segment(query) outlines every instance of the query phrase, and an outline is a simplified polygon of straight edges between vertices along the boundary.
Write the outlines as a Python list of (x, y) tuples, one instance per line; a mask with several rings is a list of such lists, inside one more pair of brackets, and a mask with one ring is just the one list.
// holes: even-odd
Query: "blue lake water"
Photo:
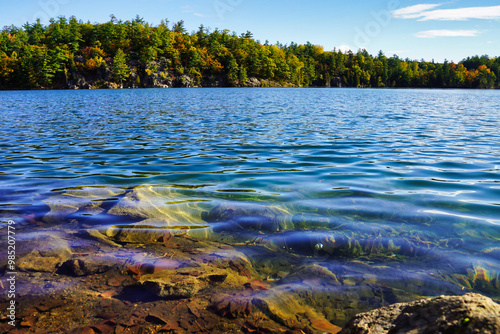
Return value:
[[(500, 299), (500, 91), (444, 90), (280, 89), (152, 89), (145, 90), (45, 91), (0, 91), (0, 216), (3, 220), (37, 220), (53, 228), (124, 225), (150, 218), (158, 220), (158, 212), (165, 212), (170, 224), (196, 229), (195, 236), (208, 229), (212, 238), (244, 249), (245, 245), (265, 249), (267, 257), (279, 252), (290, 254), (292, 261), (313, 262), (337, 272), (345, 289), (357, 290), (360, 277), (372, 277), (371, 289), (384, 288), (385, 303), (422, 296), (475, 291)], [(153, 189), (156, 197), (146, 202), (143, 215), (117, 213), (113, 209), (123, 198), (142, 187)], [(102, 192), (90, 197), (99, 210), (53, 208), (53, 198), (78, 198), (74, 191), (91, 191), (95, 189)], [(202, 224), (169, 212), (172, 205), (183, 210), (179, 203), (193, 203), (184, 210), (201, 211)], [(105, 196), (102, 189), (116, 189)]]

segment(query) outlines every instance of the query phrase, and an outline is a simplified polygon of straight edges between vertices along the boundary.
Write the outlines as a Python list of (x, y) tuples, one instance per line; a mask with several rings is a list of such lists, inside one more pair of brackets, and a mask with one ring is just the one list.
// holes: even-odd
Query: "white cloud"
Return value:
[(500, 19), (500, 6), (492, 6), (488, 7), (473, 7), (453, 9), (440, 10), (436, 10), (428, 12), (424, 12), (422, 16), (419, 20), (421, 21), (434, 20), (444, 20), (463, 21), (471, 19)]
[(203, 14), (197, 13), (192, 14), (199, 17), (205, 17)]
[(340, 52), (346, 53), (353, 50), (352, 49), (350, 46), (346, 45), (341, 45), (337, 47), (336, 46), (337, 51), (342, 51)]
[(478, 35), (480, 31), (474, 30), (427, 30), (429, 31), (424, 31), (418, 32), (418, 33), (414, 35), (419, 38), (426, 38), (447, 37), (473, 37)]
[(407, 19), (412, 18), (418, 18), (422, 16), (425, 11), (432, 9), (436, 7), (440, 6), (440, 4), (417, 4), (419, 5), (415, 5), (395, 10), (392, 13), (394, 17), (399, 18)]
[(392, 12), (393, 17), (405, 19), (416, 18), (420, 21), (438, 20), (447, 21), (464, 21), (472, 19), (490, 19), (488, 20), (500, 19), (500, 6), (478, 7), (471, 7), (451, 9), (447, 9), (429, 10), (441, 5), (437, 4), (421, 4), (399, 9)]

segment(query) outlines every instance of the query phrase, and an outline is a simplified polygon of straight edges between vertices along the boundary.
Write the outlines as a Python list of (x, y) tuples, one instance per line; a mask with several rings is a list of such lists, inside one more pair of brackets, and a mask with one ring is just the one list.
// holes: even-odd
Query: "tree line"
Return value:
[(388, 58), (381, 50), (375, 57), (364, 50), (344, 52), (340, 50), (326, 51), (320, 46), (309, 43), (284, 45), (279, 43), (272, 44), (255, 40), (250, 31), (239, 35), (228, 30), (211, 30), (201, 25), (197, 31), (187, 32), (183, 21), (171, 24), (166, 19), (156, 26), (148, 23), (138, 16), (132, 20), (122, 21), (113, 16), (107, 23), (85, 23), (74, 17), (64, 18), (51, 19), (47, 26), (38, 21), (25, 24), (21, 27), (7, 26), (2, 29), (0, 35), (0, 89), (40, 89), (77, 87), (83, 83), (91, 83), (91, 87), (151, 87), (159, 84), (193, 86), (246, 86), (255, 78), (262, 85), (306, 87), (315, 86), (453, 88), (499, 88), (500, 58), (491, 58), (487, 56), (473, 56), (456, 63), (446, 61), (442, 63), (402, 59), (395, 55)]

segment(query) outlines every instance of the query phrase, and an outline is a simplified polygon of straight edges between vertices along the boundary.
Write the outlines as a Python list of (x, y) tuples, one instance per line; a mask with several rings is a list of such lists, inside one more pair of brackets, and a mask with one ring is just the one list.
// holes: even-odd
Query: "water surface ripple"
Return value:
[[(499, 298), (500, 242), (500, 93), (496, 91), (432, 90), (279, 89), (154, 89), (150, 90), (54, 91), (0, 91), (1, 150), (0, 163), (0, 210), (2, 219), (19, 219), (31, 214), (41, 218), (49, 211), (47, 199), (80, 187), (111, 187), (129, 192), (141, 185), (174, 188), (186, 199), (202, 202), (212, 207), (241, 208), (241, 214), (228, 218), (216, 210), (204, 217), (207, 223), (226, 234), (236, 244), (256, 238), (269, 249), (287, 251), (309, 260), (331, 265), (356, 266), (360, 260), (394, 269), (378, 272), (379, 278), (395, 285), (394, 280), (412, 281), (417, 276), (432, 281), (425, 293), (453, 292), (465, 288)], [(87, 224), (104, 225), (117, 220), (105, 212), (93, 217), (76, 213), (72, 217)], [(318, 243), (335, 244), (334, 250), (319, 257), (314, 247)], [(120, 196), (99, 199), (107, 211), (120, 201)], [(279, 208), (272, 218), (266, 213), (269, 208)], [(456, 275), (466, 276), (467, 284)]]

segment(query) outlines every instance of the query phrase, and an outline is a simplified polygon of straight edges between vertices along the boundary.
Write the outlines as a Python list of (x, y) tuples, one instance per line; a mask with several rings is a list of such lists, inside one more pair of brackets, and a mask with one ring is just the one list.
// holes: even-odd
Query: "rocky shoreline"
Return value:
[[(291, 245), (286, 245), (287, 251), (280, 251), (279, 243), (262, 243), (257, 238), (252, 240), (238, 239), (241, 229), (263, 229), (255, 222), (235, 218), (245, 215), (258, 216), (274, 229), (284, 229), (289, 221), (269, 221), (273, 217), (286, 212), (286, 208), (254, 206), (236, 207), (221, 205), (211, 209), (204, 203), (183, 196), (177, 188), (144, 185), (128, 191), (106, 187), (81, 187), (44, 199), (48, 210), (41, 215), (27, 214), (16, 222), (17, 236), (16, 263), (16, 309), (14, 315), (2, 313), (0, 320), (0, 331), (6, 333), (291, 333), (431, 333), (499, 333), (500, 326), (500, 306), (487, 297), (469, 293), (467, 288), (460, 297), (441, 297), (414, 302), (416, 296), (426, 297), (426, 286), (387, 286), (377, 280), (376, 272), (385, 268), (353, 258), (350, 269), (341, 265), (329, 266), (316, 257), (291, 252)], [(7, 258), (0, 258), (2, 272), (0, 308), (7, 311), (10, 301), (5, 298), (8, 286)], [(232, 214), (236, 227), (224, 226), (231, 232), (227, 235), (210, 228), (206, 222), (225, 218)], [(117, 222), (102, 226), (98, 223), (102, 214), (116, 217)], [(471, 283), (495, 286), (498, 282), (485, 276)], [(326, 240), (315, 250), (323, 252), (330, 251)], [(0, 229), (1, 240), (6, 240), (6, 229)], [(113, 206), (106, 207), (107, 198), (114, 198)], [(316, 247), (301, 244), (302, 250)], [(390, 306), (396, 301), (404, 302)]]
[[(23, 246), (19, 251), (16, 299), (18, 307), (14, 320), (4, 315), (0, 320), (0, 331), (6, 333), (42, 332), (47, 333), (148, 333), (152, 332), (195, 333), (236, 333), (241, 331), (270, 333), (303, 331), (307, 333), (336, 332), (340, 329), (285, 287), (273, 290), (268, 282), (260, 280), (248, 256), (231, 247), (214, 243), (198, 241), (182, 233), (174, 235), (168, 232), (161, 232), (162, 236), (149, 244), (129, 243), (125, 247), (93, 229), (85, 229), (75, 232), (70, 229), (60, 231), (34, 231), (23, 236), (19, 243)], [(335, 276), (326, 270), (312, 266), (300, 269), (305, 273), (311, 271), (325, 275)], [(0, 301), (0, 306), (4, 311), (8, 306), (8, 301)], [(0, 277), (5, 288), (7, 275)]]
[[(18, 307), (12, 327), (10, 317), (2, 316), (0, 326), (1, 332), (8, 333), (41, 332), (50, 333), (137, 333), (160, 332), (189, 333), (220, 333), (248, 331), (280, 332), (308, 328), (307, 332), (327, 331), (334, 332), (337, 328), (312, 308), (304, 305), (291, 294), (282, 294), (272, 290), (270, 284), (259, 280), (247, 256), (230, 247), (196, 240), (184, 234), (173, 235), (167, 232), (155, 242), (148, 245), (132, 244), (123, 247), (95, 230), (89, 229), (74, 233), (70, 231), (50, 232), (36, 231), (23, 237), (30, 239), (29, 245), (19, 250), (19, 273), (17, 277), (17, 297)], [(0, 306), (4, 310), (9, 306), (4, 300)], [(302, 317), (296, 318), (294, 312), (301, 310)], [(1, 280), (5, 283), (7, 277), (3, 276)]]
[[(106, 67), (100, 68), (94, 73), (85, 75), (79, 72), (74, 72), (71, 77), (64, 83), (59, 83), (59, 88), (64, 89), (108, 89), (131, 88), (190, 88), (213, 87), (296, 87), (298, 86), (289, 82), (277, 82), (272, 80), (262, 79), (251, 77), (240, 83), (235, 86), (231, 85), (226, 75), (195, 78), (187, 74), (181, 74), (173, 75), (168, 69), (168, 65), (166, 61), (156, 61), (149, 64), (145, 75), (139, 70), (140, 64), (136, 61), (130, 61), (128, 66), (131, 70), (130, 75), (120, 86), (113, 77), (111, 61)], [(341, 87), (341, 77), (332, 79), (332, 84)], [(77, 57), (76, 61), (82, 61), (84, 60)]]
[(183, 75), (171, 79), (161, 80), (158, 75), (154, 76), (152, 75), (145, 78), (149, 81), (142, 85), (132, 84), (126, 84), (121, 86), (112, 81), (100, 80), (95, 81), (89, 80), (82, 76), (79, 76), (78, 79), (69, 81), (65, 86), (59, 87), (62, 89), (71, 89), (75, 90), (82, 89), (109, 89), (132, 88), (211, 88), (236, 87), (257, 88), (261, 87), (266, 88), (286, 88), (299, 87), (290, 83), (279, 83), (274, 81), (252, 77), (248, 79), (244, 82), (236, 86), (230, 85), (225, 78), (205, 78), (201, 83), (197, 84), (194, 79), (187, 75)]
[[(288, 274), (283, 273), (282, 284), (277, 286), (260, 279), (247, 256), (230, 247), (196, 240), (184, 234), (173, 235), (167, 232), (152, 245), (130, 244), (124, 247), (93, 229), (86, 229), (75, 234), (69, 231), (56, 233), (37, 231), (29, 244), (32, 251), (22, 250), (20, 254), (17, 297), (18, 307), (14, 326), (9, 324), (12, 320), (4, 315), (0, 320), (0, 330), (4, 333), (236, 333), (339, 333), (347, 334), (370, 333), (500, 333), (500, 306), (487, 297), (472, 293), (454, 297), (442, 297), (392, 305), (354, 316), (343, 329), (327, 320), (302, 293), (297, 293), (296, 282), (311, 286), (327, 281), (334, 286), (342, 285), (333, 273), (318, 265), (303, 266)], [(4, 311), (9, 305), (3, 300), (0, 306)], [(1, 279), (7, 287), (5, 274)], [(311, 288), (306, 294), (315, 295)]]

